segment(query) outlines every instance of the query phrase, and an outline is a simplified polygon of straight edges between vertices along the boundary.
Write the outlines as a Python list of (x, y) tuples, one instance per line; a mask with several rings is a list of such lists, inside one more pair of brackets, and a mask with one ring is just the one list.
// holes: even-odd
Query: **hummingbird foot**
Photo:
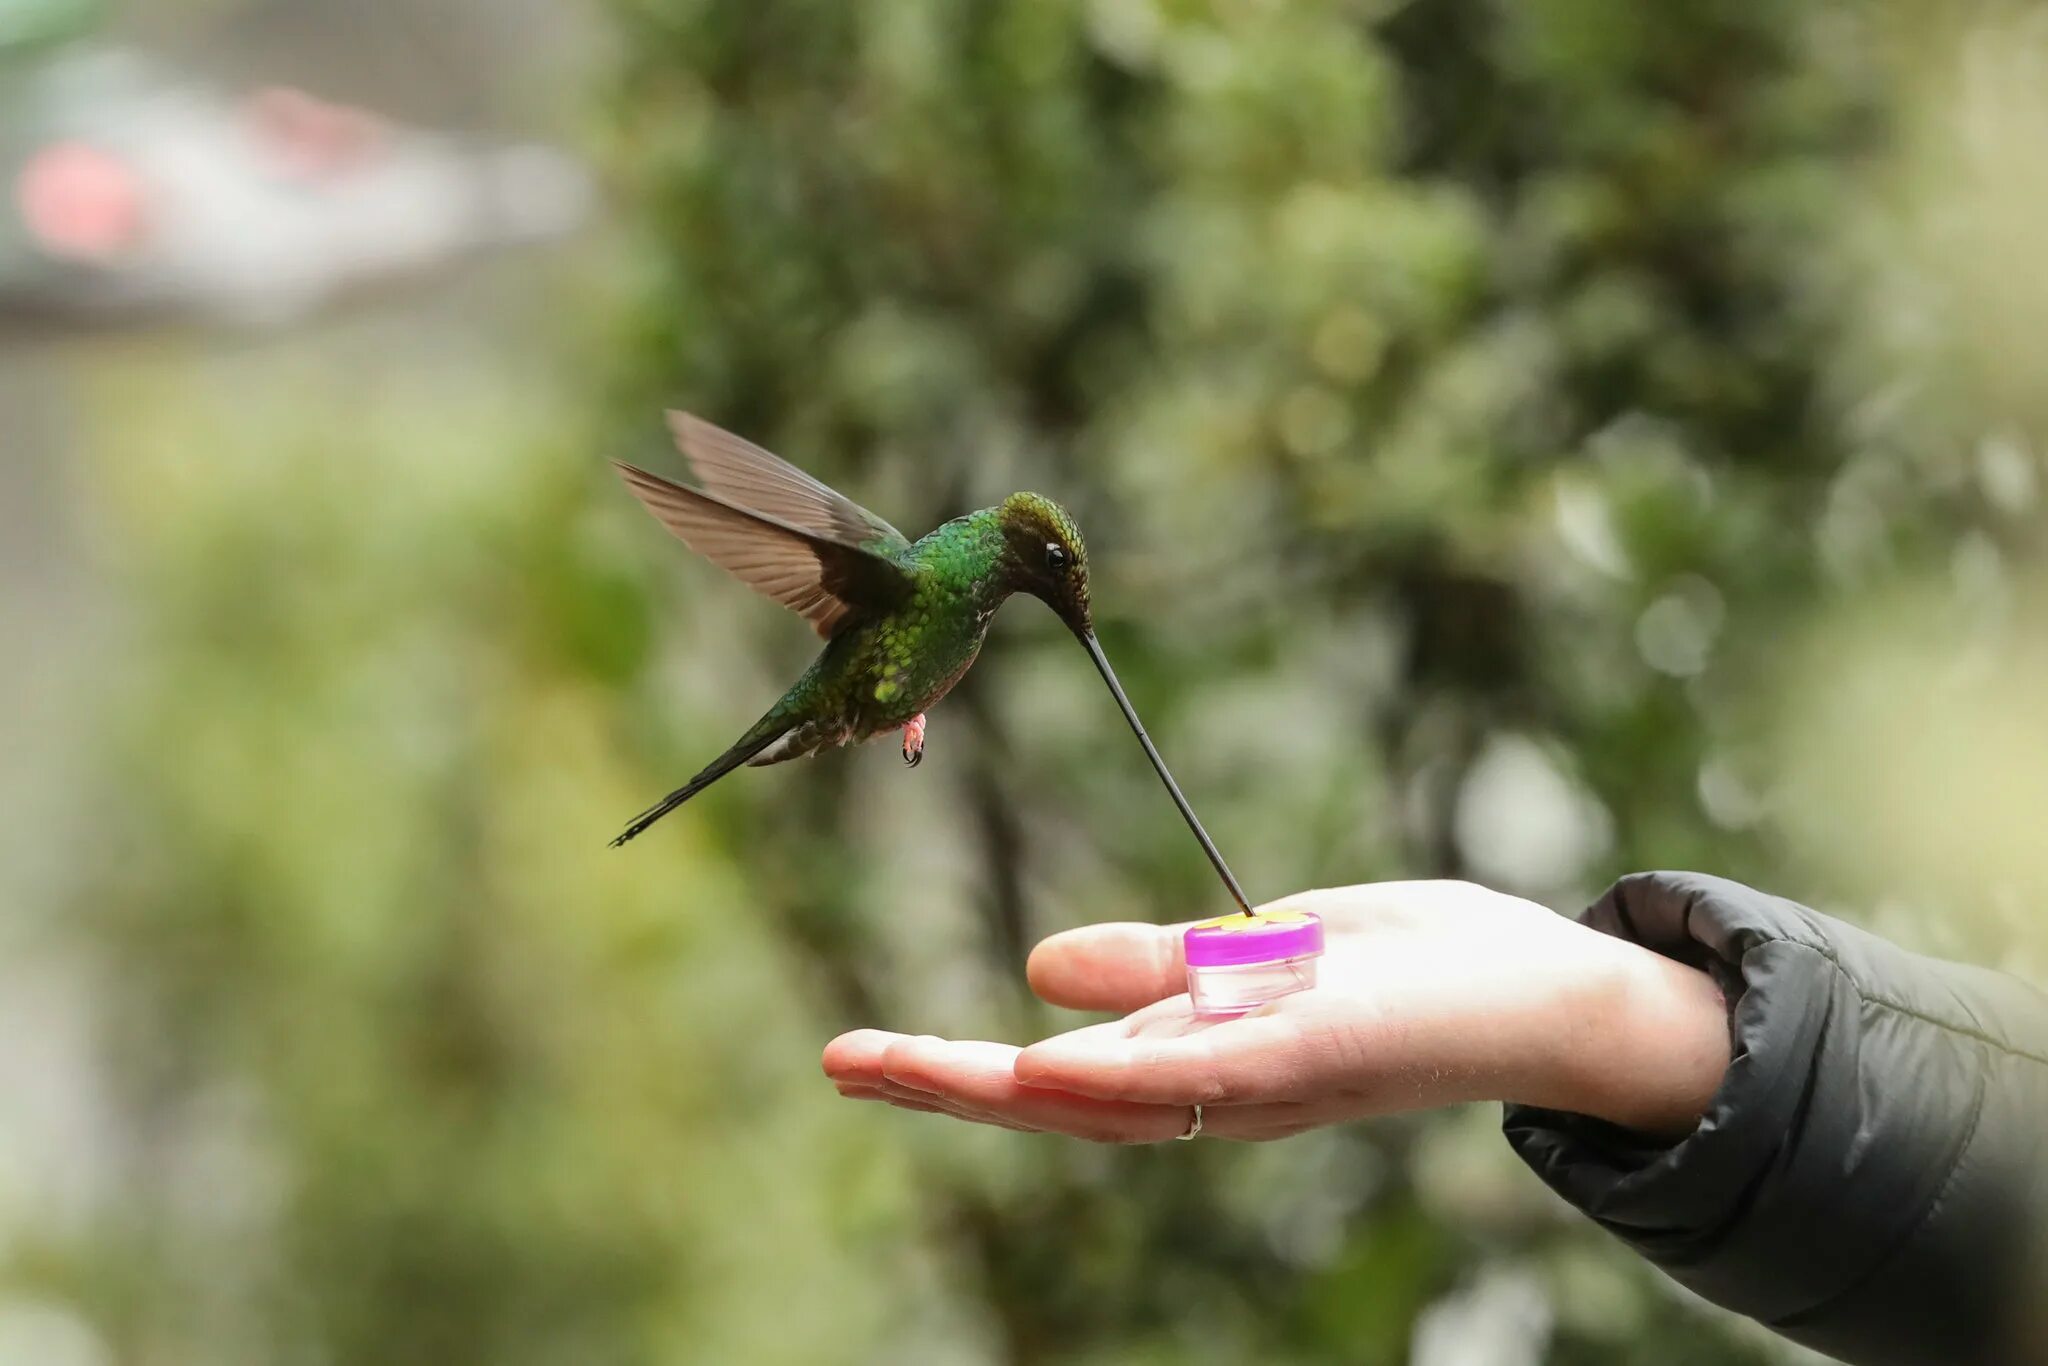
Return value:
[(903, 728), (902, 752), (906, 765), (914, 768), (921, 763), (924, 747), (927, 722), (924, 714), (920, 713), (909, 721)]

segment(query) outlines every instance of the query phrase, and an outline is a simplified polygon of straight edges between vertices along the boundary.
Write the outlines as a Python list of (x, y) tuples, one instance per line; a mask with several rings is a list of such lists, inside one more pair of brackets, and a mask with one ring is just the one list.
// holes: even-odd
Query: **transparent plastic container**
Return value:
[(1306, 911), (1271, 911), (1248, 916), (1236, 914), (1194, 924), (1183, 934), (1189, 991), (1196, 1014), (1212, 1018), (1228, 1018), (1246, 1014), (1270, 1002), (1316, 985), (1319, 958), (1324, 950), (1324, 929), (1318, 916)]

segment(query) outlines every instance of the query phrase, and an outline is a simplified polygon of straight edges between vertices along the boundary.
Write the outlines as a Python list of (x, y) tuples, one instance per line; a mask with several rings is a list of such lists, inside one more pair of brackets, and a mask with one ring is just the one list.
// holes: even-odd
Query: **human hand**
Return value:
[(1717, 1088), (1730, 1058), (1726, 1006), (1706, 974), (1523, 901), (1465, 882), (1379, 883), (1304, 893), (1270, 907), (1314, 911), (1325, 921), (1327, 945), (1316, 988), (1283, 998), (1247, 1016), (1217, 1021), (1194, 1016), (1186, 993), (1180, 926), (1112, 922), (1068, 931), (1041, 942), (1026, 967), (1033, 990), (1053, 1005), (1130, 1014), (1019, 1047), (856, 1029), (826, 1046), (823, 1067), (844, 1095), (1006, 1127), (1123, 1143), (1178, 1138), (1200, 1104), (1205, 1134), (1260, 1141), (1366, 1117), (1478, 1100), (1515, 1101), (1592, 1115), (1650, 1134), (1676, 1136), (1692, 1129)]

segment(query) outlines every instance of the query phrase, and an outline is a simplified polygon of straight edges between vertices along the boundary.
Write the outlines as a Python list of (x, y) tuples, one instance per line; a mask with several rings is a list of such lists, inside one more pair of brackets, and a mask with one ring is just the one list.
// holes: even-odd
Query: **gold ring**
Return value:
[(1191, 1116), (1190, 1121), (1185, 1131), (1176, 1136), (1177, 1141), (1193, 1140), (1203, 1131), (1203, 1112), (1201, 1104), (1196, 1104), (1191, 1107)]

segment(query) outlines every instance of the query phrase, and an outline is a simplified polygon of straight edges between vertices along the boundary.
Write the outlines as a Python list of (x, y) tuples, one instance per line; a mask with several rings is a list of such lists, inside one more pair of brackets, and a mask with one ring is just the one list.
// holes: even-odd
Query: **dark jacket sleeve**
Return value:
[(1924, 958), (1804, 907), (1719, 878), (1655, 872), (1621, 880), (1585, 914), (1586, 923), (1711, 972), (1730, 1001), (1733, 1063), (1697, 1130), (1677, 1144), (1657, 1144), (1587, 1117), (1511, 1105), (1504, 1129), (1516, 1152), (1558, 1193), (1682, 1284), (1801, 1343), (1859, 1366), (1979, 1366), (2048, 1363), (2048, 1263), (2040, 1255), (2048, 1189), (2048, 999), (2015, 979), (1988, 970)]

